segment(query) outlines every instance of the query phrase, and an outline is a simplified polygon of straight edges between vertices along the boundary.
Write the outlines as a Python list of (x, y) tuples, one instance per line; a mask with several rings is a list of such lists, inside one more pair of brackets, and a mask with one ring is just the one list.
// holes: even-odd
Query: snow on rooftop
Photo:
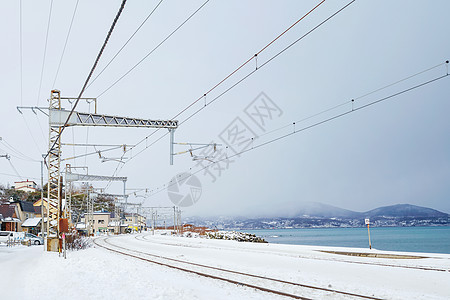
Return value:
[(40, 223), (41, 219), (42, 218), (29, 218), (24, 221), (24, 223), (20, 226), (25, 227), (35, 227)]
[(76, 229), (82, 230), (86, 229), (86, 224), (84, 223), (77, 223), (76, 225)]
[(20, 219), (11, 217), (7, 217), (3, 219), (2, 222), (11, 222), (20, 223), (21, 221)]

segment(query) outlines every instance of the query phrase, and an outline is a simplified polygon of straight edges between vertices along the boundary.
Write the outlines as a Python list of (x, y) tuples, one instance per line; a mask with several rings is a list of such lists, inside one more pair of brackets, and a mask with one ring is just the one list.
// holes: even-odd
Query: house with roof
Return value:
[(38, 191), (36, 182), (32, 181), (29, 181), (28, 179), (25, 181), (21, 181), (15, 182), (15, 187), (14, 185), (15, 190), (19, 191), (30, 192), (34, 192)]
[(145, 229), (146, 225), (146, 217), (142, 215), (135, 213), (124, 213), (124, 223), (128, 225), (128, 228), (138, 231), (141, 231)]
[(0, 215), (2, 215), (1, 230), (4, 231), (21, 231), (21, 227), (20, 226), (22, 222), (18, 217), (19, 214), (17, 204), (15, 203), (7, 203), (9, 202), (0, 204)]
[(40, 211), (39, 214), (38, 214), (35, 209), (32, 202), (24, 201), (17, 201), (18, 207), (18, 217), (23, 223), (26, 219), (31, 218), (39, 217), (37, 215), (40, 215)]
[(41, 215), (41, 208), (44, 214), (44, 218), (46, 216), (47, 202), (47, 198), (42, 198), (44, 199), (40, 199), (34, 202), (33, 204), (36, 215), (40, 217)]
[(41, 217), (35, 217), (33, 218), (28, 218), (21, 224), (22, 230), (22, 231), (30, 233), (37, 235), (41, 230)]
[(115, 219), (111, 221), (110, 221), (108, 225), (108, 232), (111, 234), (122, 234), (126, 233), (126, 231), (129, 225), (127, 224), (126, 224), (120, 220)]
[(91, 232), (93, 233), (108, 232), (108, 225), (110, 224), (111, 216), (112, 213), (108, 212), (94, 212), (92, 216), (88, 213), (84, 214), (85, 215), (81, 218), (81, 222), (77, 224), (77, 230), (82, 230), (83, 225), (84, 226), (84, 230), (88, 230), (90, 226), (91, 228)]
[[(40, 211), (38, 214), (35, 209), (32, 202), (22, 201), (18, 201), (10, 200), (9, 202), (5, 202), (0, 205), (0, 213), (3, 217), (2, 220), (1, 229), (7, 231), (14, 231), (19, 232), (24, 231), (29, 232), (36, 231), (40, 229), (40, 222), (37, 222), (37, 220), (31, 221), (26, 222), (26, 220), (40, 218)], [(23, 225), (25, 222), (25, 228)]]

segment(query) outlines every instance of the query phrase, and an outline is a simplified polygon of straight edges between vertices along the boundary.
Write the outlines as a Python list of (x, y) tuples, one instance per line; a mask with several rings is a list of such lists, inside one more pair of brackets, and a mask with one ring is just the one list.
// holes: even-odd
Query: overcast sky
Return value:
[[(258, 70), (212, 103), (215, 98), (349, 2), (328, 0), (262, 52), (238, 72), (177, 118), (181, 122), (207, 103), (206, 107), (175, 130), (175, 142), (220, 143), (215, 152), (209, 147), (193, 152), (199, 159), (208, 155), (208, 159), (193, 161), (189, 154), (174, 156), (175, 165), (169, 166), (169, 135), (143, 150), (168, 131), (160, 130), (124, 156), (126, 163), (102, 162), (98, 154), (62, 162), (78, 166), (88, 166), (90, 174), (109, 175), (128, 176), (127, 187), (145, 189), (136, 194), (144, 197), (130, 197), (130, 201), (144, 201), (145, 206), (173, 206), (164, 185), (181, 172), (194, 172), (201, 185), (201, 196), (195, 204), (183, 209), (186, 215), (245, 215), (284, 214), (295, 211), (305, 202), (320, 202), (357, 211), (365, 211), (381, 206), (406, 203), (429, 207), (450, 213), (450, 76), (416, 89), (260, 147), (263, 143), (359, 107), (446, 74), (450, 51), (448, 1), (356, 1), (340, 13)], [(85, 92), (83, 97), (98, 97), (98, 113), (153, 119), (170, 119), (204, 94), (314, 7), (320, 1), (210, 1), (182, 27), (132, 71), (109, 90), (110, 86), (152, 50), (205, 2), (164, 0), (136, 35), (111, 64)], [(0, 87), (2, 94), (0, 114), (0, 154), (11, 154), (11, 163), (0, 157), (0, 183), (13, 185), (19, 178), (40, 181), (40, 158), (48, 150), (48, 118), (41, 113), (24, 110), (21, 116), (16, 106), (47, 106), (51, 88), (60, 89), (62, 97), (77, 97), (122, 1), (79, 1), (58, 76), (56, 74), (77, 0), (53, 1), (44, 66), (43, 60), (51, 1), (0, 1), (1, 58)], [(95, 72), (95, 78), (160, 1), (128, 1)], [(133, 145), (153, 133), (155, 129), (125, 128), (76, 127), (65, 130), (62, 140), (67, 143), (124, 144)], [(63, 146), (63, 158), (101, 151), (102, 157), (117, 158), (123, 155), (120, 149), (108, 152), (102, 151), (111, 147), (81, 147)], [(252, 147), (256, 149), (201, 170), (201, 166)], [(362, 98), (366, 94), (440, 64), (436, 68)], [(121, 183), (111, 183), (106, 192), (117, 194), (122, 192)], [(94, 105), (81, 102), (77, 111), (94, 111)], [(22, 61), (20, 49), (20, 3), (22, 3)], [(301, 122), (297, 122), (344, 103), (340, 107)], [(175, 145), (176, 152), (189, 150), (189, 146)], [(257, 107), (266, 117), (251, 115)], [(244, 137), (229, 135), (237, 129)], [(70, 110), (71, 104), (64, 101), (63, 107)], [(107, 183), (98, 182), (95, 187), (105, 187)], [(262, 103), (271, 109), (269, 116)]]

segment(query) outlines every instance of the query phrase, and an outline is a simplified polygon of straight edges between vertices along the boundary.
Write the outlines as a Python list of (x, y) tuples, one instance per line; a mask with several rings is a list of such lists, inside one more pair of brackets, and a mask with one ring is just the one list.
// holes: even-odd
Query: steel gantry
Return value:
[[(66, 191), (70, 191), (66, 195), (67, 200), (69, 209), (67, 214), (71, 220), (70, 214), (72, 183), (76, 181), (84, 181), (88, 182), (97, 181), (123, 181), (123, 195), (116, 195), (99, 193), (95, 193), (88, 189), (87, 192), (88, 195), (87, 212), (86, 224), (88, 225), (88, 235), (92, 234), (93, 222), (94, 205), (94, 201), (98, 195), (111, 196), (115, 198), (120, 197), (124, 199), (126, 204), (128, 196), (125, 194), (126, 190), (126, 185), (127, 177), (108, 176), (96, 175), (84, 174), (72, 173), (71, 168), (68, 163), (66, 166), (66, 175), (65, 173), (66, 186), (69, 187)], [(117, 199), (114, 203), (115, 205), (115, 217), (120, 222), (120, 208)], [(116, 229), (116, 233), (121, 232), (120, 231)], [(116, 221), (116, 226), (117, 228), (117, 220)]]
[[(61, 164), (61, 134), (65, 126), (91, 126), (114, 127), (168, 128), (171, 136), (171, 141), (173, 141), (174, 130), (178, 127), (178, 121), (174, 120), (155, 120), (131, 118), (97, 114), (74, 112), (71, 115), (70, 111), (63, 109), (61, 105), (61, 100), (75, 100), (75, 98), (61, 98), (60, 90), (52, 90), (49, 101), (48, 113), (49, 121), (49, 147), (47, 159), (48, 173), (48, 193), (47, 210), (48, 214), (47, 239), (47, 251), (60, 251), (59, 240), (61, 237), (61, 229), (65, 227), (63, 222), (68, 220), (67, 206), (63, 207), (62, 194), (62, 183), (60, 166)], [(79, 179), (88, 175), (76, 174), (72, 174)], [(85, 98), (91, 101), (97, 101), (93, 98)], [(99, 179), (106, 176), (96, 176)]]

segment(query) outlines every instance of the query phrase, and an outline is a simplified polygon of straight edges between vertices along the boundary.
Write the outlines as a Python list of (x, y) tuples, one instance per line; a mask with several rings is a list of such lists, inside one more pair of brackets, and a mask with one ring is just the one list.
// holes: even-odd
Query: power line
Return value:
[(66, 158), (62, 159), (61, 160), (61, 161), (65, 161), (74, 159), (78, 158), (85, 157), (96, 154), (107, 152), (118, 149), (123, 148), (123, 146), (121, 145), (114, 147), (103, 150), (87, 153), (76, 156)]
[[(19, 175), (15, 174), (16, 175), (5, 173), (0, 173), (0, 175), (8, 176), (13, 177), (19, 178), (22, 179), (23, 177)], [(26, 178), (33, 179), (41, 179), (39, 178), (29, 176), (26, 176)]]
[[(217, 100), (244, 81), (263, 67), (297, 43), (316, 30), (356, 1), (357, 0), (353, 0), (341, 8), (321, 22), (306, 33), (293, 42), (276, 54), (269, 59), (259, 67), (254, 69), (242, 78), (232, 85), (209, 102), (193, 113), (184, 120), (178, 124), (180, 125), (186, 122), (205, 108), (209, 105)], [(243, 64), (236, 69), (202, 96), (189, 105), (185, 108), (179, 113), (172, 118), (173, 119), (179, 116), (196, 103), (205, 97), (209, 93), (215, 89), (226, 80), (240, 69), (246, 64), (250, 62), (255, 56), (253, 56)], [(165, 133), (155, 141), (146, 147), (128, 160), (129, 161), (153, 145), (167, 135), (169, 133)], [(261, 49), (258, 53), (260, 53), (264, 50), (275, 41), (283, 34), (284, 34), (288, 31), (286, 29), (282, 34), (278, 36), (273, 40)], [(135, 147), (139, 145), (145, 141), (150, 137), (155, 134), (160, 130), (158, 129), (137, 143), (136, 143)], [(303, 19), (314, 10), (319, 6), (316, 6), (287, 29), (289, 29)], [(132, 150), (134, 148), (130, 148), (128, 151)], [(323, 3), (323, 1), (318, 4), (319, 5)]]
[(46, 38), (45, 43), (43, 60), (42, 64), (40, 81), (38, 93), (37, 98), (37, 102), (36, 107), (37, 105), (38, 107), (41, 90), (45, 64), (47, 48), (49, 31), (50, 27), (51, 16), (52, 12), (53, 0), (51, 0), (49, 12), (47, 28), (46, 34)]
[[(199, 98), (185, 108), (170, 120), (173, 120), (206, 96), (208, 94), (214, 90), (227, 80), (233, 75), (250, 62), (277, 40), (287, 32), (321, 5), (326, 1), (323, 0), (304, 15), (275, 38), (270, 42), (266, 45), (259, 51), (247, 60), (218, 83), (207, 91), (204, 95)], [(201, 6), (186, 20), (179, 26), (167, 37), (157, 46), (140, 61), (121, 77), (97, 97), (98, 98), (105, 93), (127, 75), (153, 52), (182, 26), (210, 0), (208, 0)], [(151, 144), (136, 154), (134, 157), (138, 155), (163, 138), (168, 133), (166, 133)], [(137, 143), (135, 146), (139, 145), (149, 137), (159, 131), (159, 128)], [(119, 167), (123, 169), (123, 165), (118, 164), (113, 174), (117, 174)], [(130, 148), (130, 149), (124, 152), (122, 158), (127, 152), (132, 150), (134, 148)], [(109, 182), (107, 186), (108, 188), (110, 183)], [(353, 0), (352, 2), (357, 1)]]
[[(293, 135), (316, 127), (358, 111), (393, 98), (400, 95), (427, 85), (440, 80), (449, 76), (448, 72), (447, 74), (443, 75), (402, 90), (396, 93), (390, 95), (371, 102), (356, 108), (352, 108), (347, 111), (333, 116), (323, 120), (296, 130), (295, 129), (291, 132), (277, 137), (265, 142), (244, 150), (211, 163), (187, 176), (189, 177), (198, 173), (208, 168), (213, 165), (227, 160), (234, 157), (240, 156), (243, 154), (268, 145)], [(164, 186), (157, 189), (159, 190), (151, 194), (152, 191), (150, 191), (149, 197), (153, 196), (165, 190), (166, 184), (162, 185)], [(174, 183), (168, 183), (167, 187), (174, 185), (176, 182)], [(297, 122), (293, 122), (294, 124)]]
[(92, 68), (84, 84), (76, 101), (65, 122), (55, 140), (55, 141), (46, 154), (44, 159), (48, 157), (49, 154), (53, 149), (56, 144), (59, 140), (71, 117), (78, 104), (80, 99), (82, 96), (91, 77), (100, 59), (112, 33), (117, 22), (125, 6), (126, 0), (123, 0), (118, 12), (116, 15), (103, 44), (103, 45), (99, 52)]
[(153, 14), (163, 1), (164, 0), (160, 0), (160, 1), (156, 6), (149, 14), (135, 31), (125, 43), (119, 50), (106, 65), (99, 73), (89, 84), (86, 89), (88, 89), (97, 79), (106, 69), (114, 60), (119, 54), (126, 46), (137, 33), (141, 28)]
[(72, 16), (70, 25), (68, 31), (63, 49), (58, 66), (55, 76), (52, 86), (54, 89), (56, 82), (60, 69), (63, 59), (68, 42), (68, 41), (71, 31), (73, 23), (76, 13), (79, 2), (79, 0), (77, 0)]
[[(334, 13), (298, 39), (289, 45), (281, 51), (271, 58), (258, 68), (258, 67), (220, 94), (215, 98), (207, 104), (192, 114), (186, 119), (180, 123), (180, 125), (188, 120), (205, 108), (205, 107), (221, 97), (233, 88), (255, 73), (259, 69), (267, 64), (282, 53), (295, 44), (324, 24), (342, 11), (357, 0), (353, 0)], [(232, 72), (202, 96), (189, 105), (179, 113), (172, 118), (172, 120), (180, 115), (211, 92), (224, 82), (234, 74), (245, 65), (255, 58), (263, 51), (277, 40), (289, 30), (297, 24), (307, 16), (325, 1), (322, 1), (279, 35), (265, 46), (258, 52), (253, 56)], [(128, 161), (123, 164), (118, 164), (113, 174), (114, 177), (123, 167), (129, 161), (143, 152), (147, 149), (155, 144), (169, 133), (165, 133), (149, 145), (146, 145), (146, 147), (134, 155), (129, 158)], [(136, 143), (135, 147), (139, 145), (145, 141), (150, 137), (155, 134), (160, 130), (158, 129), (137, 143)], [(123, 153), (122, 157), (129, 151), (134, 150), (131, 148)], [(110, 183), (109, 182), (107, 186), (108, 188)]]
[[(6, 155), (22, 160), (32, 162), (38, 162), (40, 161), (29, 158), (25, 158), (22, 156), (15, 155), (13, 154), (9, 154), (9, 153)], [(2, 149), (5, 153), (9, 152), (5, 150), (6, 149), (0, 148), (1, 151)], [(7, 147), (8, 150), (12, 151), (11, 149)]]
[[(265, 50), (283, 35), (286, 33), (301, 21), (305, 18), (316, 9), (326, 1), (324, 0), (323, 0), (294, 23), (279, 35), (260, 50), (228, 75), (222, 80), (210, 89), (200, 97), (185, 108), (182, 110), (171, 119), (173, 119), (177, 118), (179, 116), (185, 111), (191, 107), (196, 103), (205, 97), (233, 75), (246, 65), (249, 63)], [(356, 1), (357, 0), (353, 0), (352, 2)]]
[(33, 141), (36, 147), (39, 151), (41, 151), (40, 147), (35, 138), (33, 133), (32, 133), (30, 128), (28, 124), (28, 123), (22, 113), (21, 115), (22, 117), (27, 129), (29, 134), (30, 134), (31, 138)]
[(38, 114), (35, 114), (36, 120), (37, 118), (38, 126), (40, 129), (41, 134), (43, 138), (43, 140), (46, 140), (46, 137), (44, 133), (43, 129), (41, 125), (41, 123), (38, 116), (36, 115)]
[(20, 46), (20, 99), (21, 107), (23, 104), (23, 45), (22, 38), (23, 40), (22, 21), (22, 0), (20, 0), (20, 18), (19, 16), (20, 22), (19, 28), (20, 34), (20, 42), (19, 40)]
[[(326, 109), (302, 119), (275, 129), (253, 137), (254, 138), (258, 137), (259, 138), (270, 134), (274, 132), (279, 131), (292, 126), (311, 119), (323, 114), (342, 107), (349, 104), (353, 105), (356, 100), (359, 100), (364, 98), (375, 93), (383, 90), (398, 84), (406, 81), (424, 73), (435, 69), (439, 67), (444, 65), (448, 66), (448, 61), (444, 62), (436, 65), (406, 77), (397, 81), (376, 89), (369, 92), (358, 97), (351, 99), (353, 100), (348, 100), (342, 103)], [(248, 142), (253, 138), (249, 138), (238, 143), (244, 143)], [(236, 143), (231, 146), (237, 145)]]
[[(6, 141), (4, 138), (0, 137), (0, 142), (3, 142), (4, 146), (8, 148), (9, 150), (18, 155), (22, 157), (15, 157), (24, 160), (34, 161), (35, 162), (39, 162), (39, 161), (32, 158), (24, 154), (18, 150)], [(12, 155), (10, 156), (15, 156), (13, 155)]]
[(148, 57), (155, 51), (165, 42), (174, 34), (185, 24), (198, 12), (210, 1), (208, 0), (207, 0), (195, 11), (184, 21), (173, 31), (164, 39), (154, 48), (147, 54), (137, 63), (130, 69), (120, 77), (111, 85), (95, 98), (99, 98), (114, 86), (125, 77), (130, 73)]
[(10, 165), (16, 174), (17, 176), (18, 177), (22, 179), (24, 177), (20, 176), (20, 175), (12, 163), (10, 159), (8, 159), (8, 161)]
[(10, 156), (7, 154), (5, 155), (1, 155), (0, 157), (3, 157), (7, 159), (10, 165), (14, 171), (16, 173), (17, 177), (22, 178), (18, 172), (17, 171), (13, 164), (12, 164)]

